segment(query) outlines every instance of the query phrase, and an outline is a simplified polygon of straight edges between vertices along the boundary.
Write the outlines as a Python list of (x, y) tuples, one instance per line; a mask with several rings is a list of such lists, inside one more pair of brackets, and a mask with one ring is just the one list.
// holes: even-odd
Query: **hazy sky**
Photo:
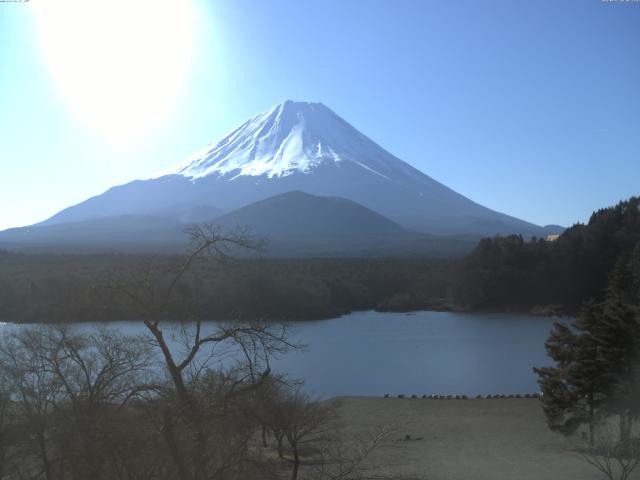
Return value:
[(0, 228), (30, 224), (118, 184), (156, 174), (224, 135), (249, 117), (285, 99), (321, 101), (389, 151), (457, 191), (486, 206), (540, 224), (585, 222), (593, 210), (640, 192), (640, 3), (593, 0), (478, 1), (380, 0), (214, 0), (177, 0), (95, 1), (96, 13), (67, 0), (33, 0), (27, 3), (0, 3)]

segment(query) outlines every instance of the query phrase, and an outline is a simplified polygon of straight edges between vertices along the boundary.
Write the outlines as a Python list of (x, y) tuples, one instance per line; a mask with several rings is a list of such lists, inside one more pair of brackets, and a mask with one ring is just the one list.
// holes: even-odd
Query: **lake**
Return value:
[[(385, 313), (366, 311), (327, 320), (297, 322), (292, 326), (294, 338), (308, 346), (305, 350), (288, 353), (273, 362), (273, 370), (304, 380), (306, 390), (320, 397), (329, 397), (339, 395), (357, 395), (380, 396), (384, 394), (460, 394), (533, 393), (539, 390), (532, 367), (551, 364), (545, 352), (544, 344), (554, 319), (512, 314), (460, 313), (445, 312)], [(145, 332), (141, 322), (119, 322), (108, 325), (131, 334)], [(96, 324), (82, 324), (77, 328), (86, 328)], [(6, 323), (4, 328), (15, 328)]]

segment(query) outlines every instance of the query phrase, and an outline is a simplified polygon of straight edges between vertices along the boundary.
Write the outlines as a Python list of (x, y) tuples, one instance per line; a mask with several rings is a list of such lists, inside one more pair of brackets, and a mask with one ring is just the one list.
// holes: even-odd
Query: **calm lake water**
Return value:
[[(320, 397), (343, 395), (424, 394), (461, 394), (532, 393), (539, 390), (532, 367), (551, 364), (545, 353), (544, 343), (554, 320), (547, 318), (508, 314), (469, 314), (444, 312), (384, 313), (370, 311), (354, 313), (333, 319), (295, 323), (292, 327), (293, 336), (308, 347), (304, 350), (288, 353), (273, 362), (273, 370), (304, 380), (307, 390)], [(144, 327), (138, 322), (119, 322), (108, 325), (131, 334), (144, 333)], [(90, 323), (77, 328), (88, 328), (94, 325)], [(16, 328), (6, 324), (4, 328)]]

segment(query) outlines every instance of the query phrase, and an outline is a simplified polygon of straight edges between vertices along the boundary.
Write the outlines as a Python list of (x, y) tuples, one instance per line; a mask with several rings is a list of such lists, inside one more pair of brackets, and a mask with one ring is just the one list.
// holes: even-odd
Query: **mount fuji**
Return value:
[[(388, 152), (321, 103), (297, 102), (288, 100), (250, 119), (218, 142), (210, 145), (162, 174), (148, 180), (138, 180), (110, 189), (104, 193), (64, 210), (29, 230), (45, 235), (48, 227), (97, 221), (104, 219), (140, 217), (166, 218), (179, 223), (216, 217), (287, 192), (303, 192), (314, 196), (343, 198), (357, 203), (410, 231), (439, 235), (458, 235), (481, 236), (518, 233), (527, 236), (555, 233), (556, 228), (542, 227), (483, 207), (440, 183)], [(21, 238), (29, 238), (24, 229), (14, 229), (12, 235), (22, 230)]]

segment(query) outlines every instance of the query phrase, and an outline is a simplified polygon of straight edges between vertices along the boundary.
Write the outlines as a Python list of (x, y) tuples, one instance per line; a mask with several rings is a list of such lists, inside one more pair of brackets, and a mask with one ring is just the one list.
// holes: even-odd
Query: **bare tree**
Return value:
[[(315, 472), (314, 478), (321, 480), (363, 480), (371, 477), (367, 473), (368, 469), (365, 464), (369, 456), (386, 442), (394, 428), (387, 426), (377, 426), (368, 436), (357, 436), (347, 439), (339, 434), (323, 446), (320, 465)], [(374, 478), (379, 480), (386, 477), (378, 475)]]
[(7, 392), (11, 392), (8, 400), (14, 406), (12, 413), (18, 429), (21, 433), (11, 448), (22, 460), (18, 468), (18, 477), (29, 478), (43, 478), (47, 480), (54, 480), (54, 464), (57, 453), (52, 445), (53, 428), (52, 424), (53, 406), (63, 398), (58, 380), (45, 370), (41, 356), (37, 348), (38, 341), (33, 332), (27, 331), (6, 336), (0, 344), (0, 376), (3, 388)]
[(105, 439), (110, 436), (114, 410), (124, 408), (136, 394), (151, 387), (143, 381), (148, 376), (150, 356), (145, 342), (138, 338), (104, 330), (93, 334), (72, 333), (67, 327), (43, 327), (18, 331), (4, 337), (0, 343), (0, 378), (3, 389), (12, 392), (8, 395), (14, 427), (22, 432), (10, 446), (20, 457), (18, 478), (42, 478), (49, 480), (68, 478), (101, 478), (110, 467), (112, 456)]
[(631, 438), (624, 442), (619, 442), (615, 429), (607, 427), (603, 422), (596, 428), (595, 441), (593, 447), (581, 450), (580, 453), (582, 459), (601, 473), (609, 480), (628, 480), (640, 463), (640, 439), (636, 438)]
[[(216, 478), (251, 460), (246, 457), (249, 450), (246, 446), (253, 434), (247, 426), (246, 434), (230, 435), (224, 424), (234, 418), (238, 420), (235, 412), (242, 399), (260, 387), (271, 374), (270, 358), (297, 346), (288, 340), (288, 331), (284, 325), (235, 321), (205, 324), (198, 310), (201, 266), (209, 261), (214, 261), (226, 268), (234, 261), (234, 256), (244, 250), (259, 250), (264, 242), (251, 237), (244, 228), (226, 232), (210, 225), (191, 227), (189, 254), (177, 265), (153, 264), (144, 272), (132, 278), (109, 282), (108, 287), (123, 294), (137, 307), (143, 323), (161, 354), (169, 380), (162, 392), (161, 433), (175, 468), (175, 477), (184, 480), (196, 480)], [(211, 365), (222, 358), (217, 352), (225, 348), (234, 352), (236, 361), (226, 374), (211, 373)], [(179, 337), (182, 347), (179, 351), (172, 347), (171, 335)], [(177, 324), (171, 325), (162, 321), (169, 316), (179, 316)], [(220, 438), (221, 431), (227, 431), (227, 438)], [(236, 426), (235, 432), (246, 432), (243, 428)]]
[[(382, 430), (367, 438), (345, 441), (336, 421), (336, 403), (315, 401), (302, 391), (300, 383), (272, 375), (271, 358), (298, 346), (291, 341), (285, 324), (234, 321), (206, 323), (199, 310), (203, 293), (201, 277), (209, 272), (204, 262), (214, 261), (228, 269), (239, 249), (256, 249), (261, 246), (241, 229), (227, 234), (208, 226), (191, 229), (192, 248), (184, 259), (155, 259), (135, 275), (109, 280), (106, 285), (111, 294), (121, 295), (136, 307), (147, 333), (144, 338), (122, 335), (108, 328), (85, 334), (70, 326), (19, 330), (0, 339), (0, 460), (4, 460), (0, 474), (12, 480), (108, 480), (241, 480), (253, 478), (280, 478), (278, 468), (285, 465), (293, 480), (303, 476), (326, 480), (359, 478), (365, 460), (385, 435)], [(264, 447), (269, 444), (269, 433), (274, 437), (279, 458), (257, 447), (260, 436)]]
[[(392, 430), (390, 427), (377, 427), (367, 434), (360, 436), (347, 436), (342, 427), (339, 414), (340, 402), (335, 400), (316, 401), (304, 392), (300, 382), (288, 382), (282, 378), (272, 378), (268, 387), (262, 391), (261, 403), (256, 410), (261, 422), (272, 435), (276, 443), (275, 447), (279, 457), (291, 463), (290, 479), (295, 480), (301, 477), (320, 480), (341, 480), (365, 478), (365, 462), (372, 452), (382, 446)], [(379, 476), (375, 478), (386, 478)]]
[(0, 384), (0, 479), (8, 478), (15, 470), (15, 457), (12, 451), (12, 446), (14, 442), (15, 431), (13, 418), (12, 405), (10, 399), (10, 392), (5, 390), (5, 385)]
[[(330, 431), (330, 423), (335, 417), (335, 404), (312, 401), (307, 394), (298, 389), (283, 399), (281, 408), (287, 413), (283, 428), (293, 459), (292, 480), (297, 480), (301, 459), (301, 454), (305, 453), (305, 447), (312, 447), (316, 444), (325, 442)], [(311, 454), (315, 453), (312, 449)]]

